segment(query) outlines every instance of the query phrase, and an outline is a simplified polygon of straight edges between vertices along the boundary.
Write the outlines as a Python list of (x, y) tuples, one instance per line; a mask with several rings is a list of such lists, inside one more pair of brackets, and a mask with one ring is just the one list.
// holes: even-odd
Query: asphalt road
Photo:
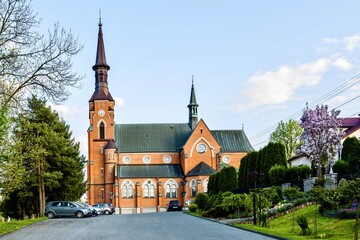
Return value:
[(178, 212), (171, 212), (167, 213), (155, 213), (136, 215), (111, 215), (107, 216), (103, 215), (83, 219), (71, 218), (63, 218), (51, 219), (31, 225), (22, 229), (7, 235), (0, 237), (0, 239), (32, 240), (45, 239), (49, 239), (56, 240), (61, 239), (72, 240), (100, 239), (153, 240), (229, 240), (239, 239), (250, 240), (269, 240), (274, 238), (272, 238), (246, 231), (222, 224), (194, 217)]

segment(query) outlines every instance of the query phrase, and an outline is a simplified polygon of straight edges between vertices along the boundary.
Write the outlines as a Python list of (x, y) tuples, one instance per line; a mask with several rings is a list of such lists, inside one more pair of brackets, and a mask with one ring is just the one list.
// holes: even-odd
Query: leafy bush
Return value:
[(346, 187), (338, 189), (340, 193), (343, 198), (341, 202), (341, 203), (346, 209), (348, 206), (352, 206), (353, 201), (358, 197), (359, 196), (357, 196), (360, 191), (360, 178), (356, 178), (355, 180), (348, 181), (348, 185)]
[(204, 193), (198, 193), (195, 198), (194, 201), (194, 202), (198, 207), (198, 209), (203, 210), (205, 209), (207, 202), (209, 199), (209, 197)]
[(190, 204), (189, 209), (190, 212), (196, 212), (198, 208), (197, 204)]
[(302, 198), (306, 195), (297, 187), (288, 187), (290, 188), (283, 189), (283, 196), (287, 198), (287, 200), (291, 201), (295, 200), (299, 198)]
[(202, 215), (205, 215), (209, 217), (214, 217), (215, 213), (215, 208), (212, 208), (208, 210)]
[(266, 213), (261, 213), (259, 217), (259, 221), (260, 221), (262, 227), (269, 227), (268, 216), (268, 214)]
[(272, 205), (279, 203), (281, 200), (277, 191), (275, 187), (270, 187), (272, 188), (264, 188), (260, 190), (260, 193), (263, 199), (264, 196), (271, 204)]
[(337, 161), (336, 161), (334, 165), (333, 166), (333, 171), (336, 173), (340, 174), (344, 174), (348, 173), (349, 169), (349, 164), (345, 160), (341, 160), (341, 159)]
[(208, 200), (205, 206), (205, 209), (203, 210), (208, 210), (214, 207), (215, 206), (216, 198), (217, 200), (217, 195), (211, 195)]
[(227, 217), (229, 214), (229, 212), (224, 209), (221, 205), (217, 205), (219, 206), (216, 206), (214, 210), (215, 210), (214, 213), (214, 217), (217, 218)]
[(340, 189), (344, 188), (348, 186), (348, 181), (346, 179), (342, 178), (339, 182), (338, 184), (338, 188)]
[(310, 235), (311, 233), (311, 229), (309, 228), (307, 219), (305, 215), (300, 215), (296, 217), (296, 220), (301, 229), (302, 229), (300, 234), (303, 235)]
[(232, 195), (233, 195), (233, 193), (229, 191), (227, 191), (223, 193), (222, 196), (223, 198), (228, 197)]
[(302, 165), (300, 166), (295, 166), (287, 168), (286, 172), (285, 177), (286, 182), (297, 184), (302, 184), (304, 179), (308, 178), (311, 174), (311, 168), (306, 165)]

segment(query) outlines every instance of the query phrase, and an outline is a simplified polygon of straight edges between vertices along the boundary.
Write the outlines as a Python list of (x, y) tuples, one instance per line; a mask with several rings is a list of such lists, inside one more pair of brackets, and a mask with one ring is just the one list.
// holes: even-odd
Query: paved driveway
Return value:
[(213, 240), (232, 240), (237, 239), (252, 240), (267, 240), (272, 238), (260, 235), (228, 226), (214, 222), (205, 220), (187, 215), (180, 212), (170, 212), (168, 213), (155, 213), (136, 215), (111, 215), (107, 216), (103, 215), (83, 219), (69, 218), (51, 219), (32, 225), (8, 235), (3, 236), (0, 239), (20, 239), (24, 240), (33, 239), (50, 239), (54, 240), (61, 239), (74, 240), (97, 239), (115, 239), (138, 240), (142, 239), (151, 240)]

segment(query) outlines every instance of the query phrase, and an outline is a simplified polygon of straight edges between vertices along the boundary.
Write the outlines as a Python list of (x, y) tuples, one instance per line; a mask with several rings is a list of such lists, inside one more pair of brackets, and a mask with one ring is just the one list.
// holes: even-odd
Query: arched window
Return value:
[(133, 191), (134, 193), (133, 188), (134, 190), (133, 183), (131, 181), (127, 180), (125, 180), (122, 185), (121, 190), (122, 188), (122, 198), (133, 198)]
[(155, 187), (152, 183), (149, 187), (149, 196), (153, 198), (155, 197)]
[(144, 193), (144, 197), (147, 198), (149, 198), (149, 186), (147, 183), (143, 188)]
[(165, 182), (165, 197), (168, 198), (176, 198), (177, 196), (177, 192), (178, 188), (177, 183), (173, 180), (171, 179)]
[(105, 125), (102, 121), (99, 126), (99, 139), (105, 139)]
[(149, 180), (147, 180), (143, 185), (143, 190), (144, 198), (155, 198), (155, 185), (153, 181)]
[(208, 184), (209, 180), (207, 179), (205, 179), (203, 183), (204, 193), (207, 193), (208, 189)]
[(191, 197), (196, 197), (197, 189), (197, 184), (195, 180), (191, 180), (190, 186), (191, 190)]

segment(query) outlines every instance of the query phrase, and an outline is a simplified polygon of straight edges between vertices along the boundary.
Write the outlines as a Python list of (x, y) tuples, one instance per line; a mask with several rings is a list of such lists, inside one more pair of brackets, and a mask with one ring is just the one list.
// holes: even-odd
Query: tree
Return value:
[(227, 191), (231, 191), (235, 189), (237, 189), (238, 184), (237, 177), (236, 169), (234, 167), (230, 166), (230, 167), (223, 168), (218, 174), (219, 174), (218, 179), (218, 183), (219, 191), (225, 192)]
[(49, 201), (61, 199), (78, 200), (85, 191), (86, 187), (83, 170), (85, 166), (85, 159), (80, 153), (79, 148), (79, 144), (74, 141), (68, 127), (51, 108), (45, 106), (45, 102), (34, 97), (28, 100), (28, 108), (19, 115), (15, 122), (13, 133), (14, 142), (13, 147), (13, 154), (5, 161), (1, 163), (0, 169), (2, 169), (1, 178), (4, 191), (5, 202), (3, 206), (16, 205), (20, 212), (12, 214), (23, 217), (28, 214), (35, 213), (41, 216), (43, 214), (45, 205), (45, 198)]
[(343, 146), (341, 155), (341, 159), (348, 163), (349, 167), (352, 171), (356, 171), (359, 170), (360, 166), (360, 141), (355, 137), (349, 137), (348, 139), (347, 137), (343, 143)]
[(57, 102), (66, 100), (69, 95), (66, 87), (78, 87), (81, 77), (77, 73), (72, 71), (72, 65), (71, 58), (79, 53), (82, 48), (78, 41), (70, 32), (60, 29), (59, 24), (55, 24), (52, 31), (49, 30), (48, 36), (42, 35), (34, 30), (40, 25), (40, 20), (32, 9), (31, 0), (5, 0), (0, 2), (0, 13), (1, 17), (0, 26), (0, 78), (3, 82), (0, 86), (0, 98), (2, 102), (2, 106), (9, 106), (16, 96), (20, 96), (25, 91), (31, 91), (32, 94), (38, 94), (46, 96), (51, 100)]
[(222, 206), (225, 210), (229, 212), (229, 211), (234, 209), (235, 208), (236, 208), (238, 213), (238, 217), (240, 217), (240, 209), (243, 205), (244, 207), (244, 201), (241, 196), (240, 194), (231, 194), (230, 196), (224, 197), (223, 201), (222, 202)]
[(283, 144), (285, 148), (285, 155), (287, 160), (291, 158), (292, 156), (296, 154), (296, 150), (301, 146), (301, 143), (300, 138), (303, 130), (298, 122), (292, 119), (289, 120), (289, 121), (285, 123), (282, 121), (279, 123), (276, 129), (270, 136), (270, 140), (271, 142), (275, 142)]
[(309, 155), (310, 161), (314, 162), (318, 178), (323, 180), (323, 175), (328, 172), (330, 168), (334, 163), (335, 157), (341, 146), (341, 141), (343, 134), (340, 130), (341, 121), (337, 117), (340, 112), (339, 110), (335, 111), (334, 109), (328, 112), (328, 105), (324, 105), (315, 107), (315, 110), (309, 109), (307, 105), (301, 120), (301, 126), (304, 130), (301, 136), (302, 144), (301, 150)]

